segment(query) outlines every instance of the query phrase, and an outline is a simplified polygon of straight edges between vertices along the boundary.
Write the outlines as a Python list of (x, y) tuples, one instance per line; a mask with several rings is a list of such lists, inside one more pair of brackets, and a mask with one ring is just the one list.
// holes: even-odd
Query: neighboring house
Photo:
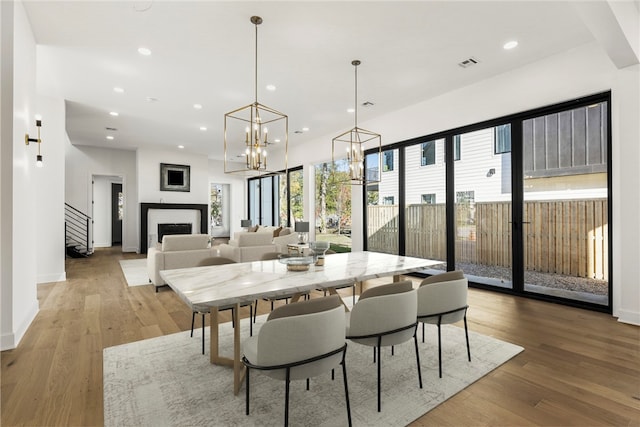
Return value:
[[(587, 107), (524, 121), (523, 134), (523, 162), (525, 182), (525, 200), (540, 200), (594, 198), (607, 198), (606, 122), (607, 106), (603, 104)], [(453, 141), (454, 146), (456, 202), (473, 202), (511, 201), (511, 137), (509, 125), (502, 125), (456, 136)], [(406, 149), (406, 204), (445, 203), (445, 143), (443, 139), (416, 144)], [(382, 177), (379, 186), (379, 204), (388, 205), (398, 204), (398, 150), (389, 150), (382, 153)]]

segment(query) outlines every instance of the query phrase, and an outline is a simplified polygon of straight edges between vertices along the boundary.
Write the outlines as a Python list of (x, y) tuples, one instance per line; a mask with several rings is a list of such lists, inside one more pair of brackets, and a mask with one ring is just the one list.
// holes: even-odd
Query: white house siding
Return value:
[[(454, 161), (455, 185), (455, 193), (473, 191), (475, 203), (511, 200), (511, 153), (494, 154), (495, 131), (492, 127), (460, 135), (460, 160)], [(436, 193), (436, 203), (445, 203), (445, 152), (444, 139), (436, 141), (436, 164), (421, 166), (421, 143), (406, 148), (406, 204), (422, 204), (422, 194)], [(590, 174), (525, 180), (525, 200), (546, 200), (592, 198), (607, 198), (606, 178), (595, 178), (603, 174)], [(385, 197), (393, 196), (396, 205), (398, 201), (398, 151), (394, 149), (394, 171), (383, 172), (379, 190), (379, 203), (382, 204)], [(544, 192), (544, 181), (550, 183), (545, 187), (552, 188)], [(493, 175), (488, 171), (495, 169)]]
[(436, 194), (436, 203), (445, 203), (445, 172), (444, 139), (436, 140), (435, 164), (422, 166), (421, 163), (421, 150), (422, 144), (416, 144), (405, 149), (406, 163), (406, 205), (422, 203), (421, 194)]

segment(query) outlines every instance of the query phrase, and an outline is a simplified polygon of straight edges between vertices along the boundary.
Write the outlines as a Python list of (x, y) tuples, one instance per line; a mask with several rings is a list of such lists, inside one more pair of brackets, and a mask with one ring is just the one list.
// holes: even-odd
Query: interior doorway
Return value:
[(124, 222), (126, 203), (124, 195), (124, 188), (123, 177), (110, 175), (93, 175), (92, 179), (91, 200), (92, 210), (90, 215), (92, 220), (92, 239), (94, 248), (117, 246), (122, 246), (126, 237), (123, 230), (126, 226)]
[(122, 245), (122, 222), (123, 216), (124, 198), (121, 183), (111, 183), (111, 242), (112, 246)]

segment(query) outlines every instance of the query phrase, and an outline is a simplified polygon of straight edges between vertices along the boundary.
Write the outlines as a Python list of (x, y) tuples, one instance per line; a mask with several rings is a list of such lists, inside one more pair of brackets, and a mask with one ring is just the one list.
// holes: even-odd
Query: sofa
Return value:
[(148, 249), (147, 258), (147, 267), (149, 279), (155, 285), (157, 293), (158, 288), (167, 284), (164, 281), (160, 276), (160, 271), (181, 268), (196, 267), (202, 261), (207, 258), (218, 256), (218, 249), (210, 247), (210, 236), (206, 234), (188, 234), (184, 235), (167, 235), (163, 236), (162, 244)]
[(222, 244), (219, 248), (220, 256), (231, 259), (237, 262), (244, 262), (259, 261), (265, 253), (274, 252), (287, 253), (287, 246), (288, 244), (297, 242), (297, 235), (290, 228), (270, 227), (258, 227), (257, 231), (246, 231), (234, 233), (234, 238), (229, 240), (228, 244)]

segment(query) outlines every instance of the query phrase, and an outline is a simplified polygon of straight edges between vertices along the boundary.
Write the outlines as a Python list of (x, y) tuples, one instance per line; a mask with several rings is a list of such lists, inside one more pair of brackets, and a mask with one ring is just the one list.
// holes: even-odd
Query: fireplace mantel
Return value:
[(200, 211), (200, 233), (207, 234), (208, 214), (207, 216), (208, 205), (204, 204), (190, 204), (168, 203), (140, 203), (140, 253), (142, 254), (147, 253), (148, 237), (148, 213), (149, 209), (172, 209), (195, 210)]

